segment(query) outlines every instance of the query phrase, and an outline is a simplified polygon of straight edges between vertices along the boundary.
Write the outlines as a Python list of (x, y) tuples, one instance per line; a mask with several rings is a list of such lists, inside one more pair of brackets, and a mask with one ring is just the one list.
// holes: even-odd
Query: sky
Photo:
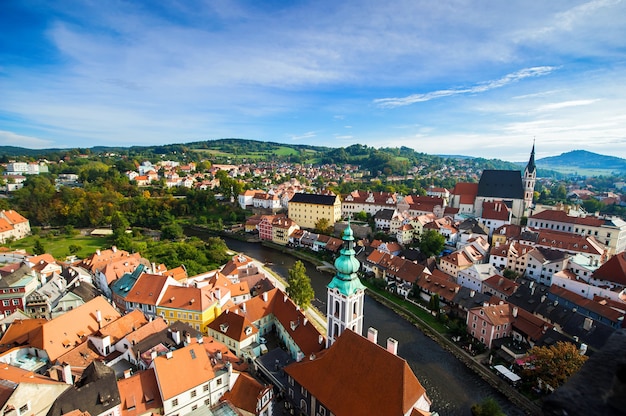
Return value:
[(1, 0), (0, 5), (0, 144), (33, 148), (153, 145), (231, 138), (338, 147), (362, 144), (378, 148), (406, 146), (427, 154), (452, 154), (526, 162), (534, 141), (537, 159), (579, 149), (626, 158), (626, 0), (480, 0), (389, 0), (267, 0), (161, 0), (157, 1), (83, 0)]

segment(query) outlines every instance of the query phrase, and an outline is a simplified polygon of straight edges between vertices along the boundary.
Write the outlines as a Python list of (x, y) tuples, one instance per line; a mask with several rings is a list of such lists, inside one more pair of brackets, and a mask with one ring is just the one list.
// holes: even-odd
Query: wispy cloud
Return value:
[(555, 110), (572, 107), (584, 106), (592, 104), (598, 101), (598, 99), (589, 99), (585, 100), (574, 100), (548, 104), (540, 106), (537, 111), (542, 111)]
[(458, 95), (481, 93), (486, 92), (493, 89), (500, 88), (527, 78), (548, 75), (557, 68), (550, 66), (542, 66), (540, 67), (526, 68), (507, 75), (499, 79), (485, 82), (477, 84), (471, 87), (463, 88), (440, 90), (426, 93), (409, 95), (409, 96), (397, 98), (387, 98), (375, 99), (374, 102), (381, 107), (388, 108), (392, 108), (414, 104), (420, 102), (424, 102), (440, 98)]
[(35, 137), (17, 134), (13, 132), (0, 130), (0, 145), (5, 146), (16, 146), (30, 148), (46, 148), (52, 146), (53, 142)]

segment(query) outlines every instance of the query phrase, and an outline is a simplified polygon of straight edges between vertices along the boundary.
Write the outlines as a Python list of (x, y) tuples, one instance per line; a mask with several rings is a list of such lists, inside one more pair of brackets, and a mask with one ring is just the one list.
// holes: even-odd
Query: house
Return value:
[(338, 196), (328, 194), (322, 195), (318, 194), (300, 193), (295, 193), (289, 202), (288, 207), (288, 218), (296, 222), (301, 227), (311, 229), (315, 228), (320, 219), (326, 219), (328, 222), (328, 226), (332, 226), (341, 219), (341, 201)]
[(27, 219), (17, 212), (13, 210), (2, 210), (0, 213), (0, 244), (3, 244), (10, 240), (18, 240), (23, 238), (30, 234), (31, 230), (29, 220)]
[(483, 293), (483, 283), (488, 279), (495, 275), (496, 276), (501, 277), (500, 272), (492, 266), (488, 264), (474, 264), (469, 267), (459, 271), (456, 277), (456, 282), (461, 285), (475, 291)]
[(134, 374), (130, 374), (130, 372), (125, 373), (124, 378), (117, 380), (118, 390), (120, 394), (121, 408), (121, 416), (137, 416), (147, 414), (159, 414), (163, 407), (163, 403), (161, 399), (155, 374), (153, 369), (149, 369), (144, 371), (140, 371)]
[(4, 276), (0, 280), (0, 314), (7, 316), (19, 310), (24, 310), (26, 303), (26, 297), (37, 288), (39, 282), (34, 271), (27, 264), (22, 264), (18, 269)]
[(452, 252), (448, 255), (441, 257), (438, 267), (441, 271), (454, 277), (457, 278), (460, 272), (470, 267), (474, 264), (472, 260), (464, 250)]
[[(538, 247), (527, 252), (520, 263), (520, 268), (514, 271), (524, 275), (528, 278), (546, 286), (551, 286), (553, 283), (552, 279), (555, 274), (566, 269), (569, 263), (568, 261), (570, 257), (568, 253), (558, 250), (542, 247)], [(525, 262), (525, 270), (523, 268)]]
[(121, 400), (114, 370), (99, 361), (93, 361), (87, 368), (80, 379), (72, 386), (60, 395), (48, 411), (47, 416), (62, 416), (69, 412), (77, 409), (94, 416), (99, 415), (113, 415), (120, 414), (121, 408)]
[(377, 344), (377, 330), (370, 328), (367, 339), (351, 330), (345, 330), (323, 354), (288, 365), (284, 369), (288, 377), (287, 396), (303, 414), (350, 416), (357, 414), (386, 415), (429, 415), (431, 402), (425, 390), (405, 360), (397, 355), (397, 342), (389, 337), (386, 349)]
[(458, 214), (473, 215), (474, 213), (474, 204), (478, 191), (478, 183), (474, 183), (458, 182), (452, 190), (450, 198), (450, 206), (458, 209)]
[(528, 218), (528, 227), (536, 229), (542, 229), (560, 231), (571, 233), (583, 236), (592, 236), (599, 242), (606, 246), (611, 255), (622, 252), (626, 250), (626, 221), (616, 217), (599, 217), (591, 215), (571, 215), (567, 212), (562, 210), (555, 209), (553, 210), (544, 210), (533, 215)]
[(57, 307), (60, 301), (66, 294), (66, 281), (60, 275), (54, 274), (44, 285), (27, 295), (24, 310), (28, 312), (32, 318), (37, 318), (52, 319), (52, 313)]
[(461, 286), (456, 283), (453, 277), (444, 273), (439, 270), (434, 270), (430, 276), (426, 274), (418, 277), (415, 283), (420, 290), (420, 297), (425, 301), (430, 301), (431, 297), (436, 294), (443, 303), (449, 305), (453, 303), (454, 298), (459, 291)]
[(494, 340), (510, 336), (514, 317), (511, 304), (505, 303), (504, 304), (480, 306), (469, 310), (466, 321), (468, 333), (483, 344), (490, 349)]
[[(250, 320), (244, 315), (238, 314), (239, 308), (235, 308), (231, 314), (227, 309), (208, 325), (208, 335), (225, 344), (236, 356), (244, 357), (244, 351), (248, 352), (246, 357), (253, 358), (261, 354), (259, 350), (256, 354), (251, 352), (252, 344), (259, 340), (258, 330)], [(241, 304), (245, 313), (246, 303)]]
[(4, 415), (10, 416), (29, 415), (46, 415), (59, 396), (71, 386), (66, 383), (56, 381), (31, 371), (21, 369), (4, 363), (0, 363), (0, 371), (2, 375), (0, 385), (0, 411)]
[(376, 228), (376, 229), (385, 232), (389, 232), (391, 225), (391, 221), (394, 216), (397, 215), (396, 211), (393, 209), (381, 209), (373, 216)]
[(225, 392), (229, 390), (236, 378), (233, 374), (231, 365), (226, 365), (224, 369), (214, 370), (209, 357), (202, 343), (193, 343), (182, 348), (155, 357), (150, 366), (154, 371), (163, 405), (163, 415), (167, 416), (179, 414), (186, 414), (205, 406), (210, 407), (218, 402)]
[(482, 288), (482, 292), (496, 297), (504, 300), (509, 298), (512, 294), (513, 295), (519, 286), (519, 284), (509, 279), (499, 275), (494, 275), (483, 281)]
[(211, 322), (221, 313), (220, 299), (214, 294), (212, 286), (192, 287), (168, 286), (160, 300), (156, 305), (156, 314), (164, 318), (166, 322), (180, 321), (188, 324), (193, 328), (203, 333), (207, 333), (207, 326)]
[(510, 224), (512, 215), (510, 208), (501, 201), (484, 201), (481, 216), (479, 220), (489, 231), (489, 238), (493, 235), (494, 231), (502, 226)]
[(283, 216), (278, 216), (273, 219), (272, 225), (272, 237), (271, 241), (276, 244), (283, 245), (283, 246), (287, 245), (289, 241), (289, 237), (295, 230), (300, 228), (298, 224), (294, 221), (290, 219)]
[(21, 349), (25, 348), (32, 354), (51, 363), (55, 362), (57, 358), (86, 341), (88, 336), (92, 335), (106, 324), (119, 318), (120, 314), (108, 303), (104, 297), (98, 297), (89, 302), (58, 317), (40, 324), (41, 320), (34, 320), (33, 325), (27, 321), (17, 321), (12, 324), (0, 341), (2, 347), (0, 351), (5, 352), (13, 348)]
[(251, 415), (262, 416), (270, 416), (274, 414), (273, 395), (273, 389), (271, 385), (263, 385), (246, 373), (240, 373), (234, 385), (231, 390), (225, 393), (220, 400), (229, 402), (241, 411)]
[(125, 274), (111, 284), (112, 299), (115, 305), (123, 312), (129, 312), (135, 309), (138, 309), (148, 316), (157, 317), (157, 310), (156, 306), (162, 299), (166, 289), (172, 285), (178, 286), (179, 284), (175, 279), (166, 275), (143, 273), (145, 267), (140, 263), (133, 272)]
[(230, 308), (229, 313), (237, 313), (247, 318), (258, 330), (259, 337), (275, 330), (278, 337), (293, 360), (299, 361), (308, 356), (317, 354), (324, 349), (326, 340), (316, 327), (311, 323), (300, 308), (283, 292), (279, 288), (274, 288), (239, 305)]
[(378, 192), (355, 190), (344, 197), (343, 201), (341, 203), (341, 215), (344, 217), (353, 216), (362, 212), (375, 217), (383, 210), (388, 210), (395, 211), (397, 200), (397, 194), (389, 192)]
[(438, 218), (442, 218), (444, 213), (445, 206), (445, 202), (443, 198), (433, 196), (413, 195), (407, 195), (407, 196), (399, 200), (396, 206), (397, 211), (400, 213), (407, 213), (407, 216), (414, 217), (431, 214)]

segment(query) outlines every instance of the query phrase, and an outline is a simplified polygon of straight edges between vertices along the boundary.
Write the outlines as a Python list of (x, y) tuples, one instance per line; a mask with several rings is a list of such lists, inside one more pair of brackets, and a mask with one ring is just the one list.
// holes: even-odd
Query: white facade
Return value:
[(358, 290), (350, 296), (346, 296), (336, 289), (329, 289), (327, 297), (328, 313), (327, 317), (328, 331), (328, 345), (338, 338), (345, 329), (350, 329), (358, 334), (362, 334), (363, 324), (364, 290)]
[(483, 282), (492, 276), (501, 274), (494, 267), (488, 264), (475, 264), (468, 268), (460, 271), (459, 271), (456, 278), (456, 283), (475, 291), (483, 293)]

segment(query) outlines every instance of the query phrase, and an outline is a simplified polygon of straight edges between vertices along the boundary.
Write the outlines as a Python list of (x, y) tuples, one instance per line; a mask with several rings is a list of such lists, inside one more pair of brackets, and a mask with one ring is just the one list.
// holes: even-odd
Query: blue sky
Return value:
[(626, 158), (626, 0), (472, 1), (391, 0), (199, 1), (4, 0), (0, 2), (0, 145), (15, 145), (30, 148), (153, 145), (233, 137), (287, 143), (343, 147), (358, 143), (376, 147), (405, 146), (430, 154), (459, 154), (515, 161), (526, 161), (535, 137), (538, 159), (578, 148)]

